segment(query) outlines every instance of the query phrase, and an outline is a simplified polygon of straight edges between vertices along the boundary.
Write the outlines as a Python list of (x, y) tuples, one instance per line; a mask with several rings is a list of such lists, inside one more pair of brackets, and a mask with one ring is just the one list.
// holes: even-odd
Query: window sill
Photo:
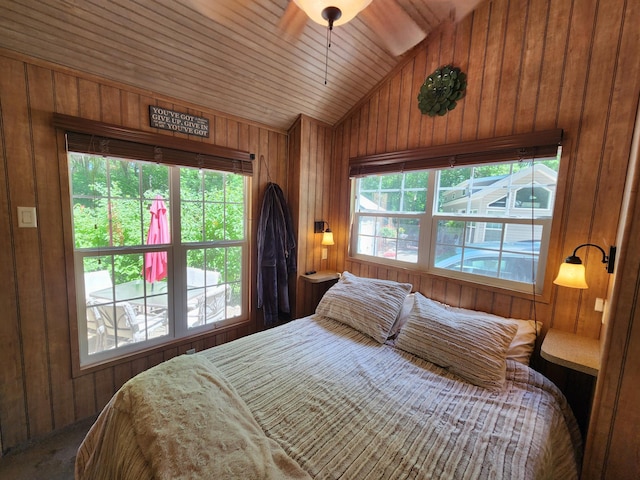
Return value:
[[(78, 357), (73, 359), (72, 378), (77, 378), (120, 365), (133, 362), (140, 359), (164, 353), (169, 350), (178, 349), (182, 346), (194, 343), (205, 339), (223, 334), (246, 327), (251, 325), (251, 320), (247, 318), (238, 321), (238, 322), (215, 329), (205, 331), (177, 339), (173, 339), (164, 343), (151, 346), (148, 348), (127, 354), (115, 359), (111, 359), (85, 366), (80, 366)], [(163, 355), (162, 361), (166, 360)]]

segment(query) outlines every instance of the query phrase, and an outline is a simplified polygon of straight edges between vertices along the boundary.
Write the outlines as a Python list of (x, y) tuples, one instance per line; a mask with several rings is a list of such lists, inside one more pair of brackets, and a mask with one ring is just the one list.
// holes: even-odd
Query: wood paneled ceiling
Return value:
[[(405, 54), (396, 57), (389, 53), (374, 27), (360, 15), (347, 24), (334, 28), (329, 56), (327, 85), (324, 84), (327, 29), (309, 20), (296, 38), (285, 35), (278, 24), (290, 1), (286, 0), (0, 0), (0, 47), (147, 90), (280, 129), (288, 129), (300, 113), (333, 125), (404, 59)], [(482, 0), (396, 0), (426, 34), (450, 18), (460, 19)]]

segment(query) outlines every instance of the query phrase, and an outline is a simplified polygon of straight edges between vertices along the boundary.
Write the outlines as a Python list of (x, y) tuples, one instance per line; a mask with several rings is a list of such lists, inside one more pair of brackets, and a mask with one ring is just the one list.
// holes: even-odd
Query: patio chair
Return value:
[(220, 277), (220, 272), (213, 270), (205, 270), (198, 268), (191, 267), (187, 267), (187, 285), (191, 287), (202, 287), (206, 285), (209, 286), (217, 285), (219, 281)]
[[(205, 285), (209, 291), (211, 287), (218, 285), (220, 278), (220, 272), (213, 270), (205, 270), (193, 267), (187, 267), (187, 274), (186, 279), (187, 287), (192, 293), (196, 293), (200, 292), (203, 295), (191, 295), (191, 299), (188, 301), (187, 308), (190, 318), (193, 318), (199, 310), (205, 290)], [(189, 326), (193, 326), (200, 323), (198, 319), (189, 320)]]
[(128, 343), (132, 343), (146, 340), (153, 337), (160, 336), (167, 333), (167, 321), (166, 310), (160, 313), (148, 314), (137, 314), (133, 306), (128, 302), (117, 302), (114, 310), (114, 304), (106, 304), (98, 305), (94, 307), (98, 314), (100, 319), (106, 328), (107, 333), (106, 337), (109, 344), (119, 347)]
[(85, 294), (88, 302), (90, 299), (92, 291), (93, 292), (107, 288), (111, 288), (113, 285), (110, 273), (106, 270), (101, 270), (99, 271), (87, 272), (84, 274), (85, 290)]
[(192, 318), (189, 323), (190, 327), (198, 326), (211, 323), (222, 320), (226, 318), (226, 308), (228, 293), (225, 284), (212, 287), (207, 287), (206, 292), (199, 297), (196, 307), (193, 311), (197, 314), (197, 317), (191, 316)]
[(107, 330), (102, 319), (102, 317), (95, 305), (95, 301), (89, 300), (86, 305), (87, 330), (88, 352), (90, 354), (102, 351), (107, 349)]

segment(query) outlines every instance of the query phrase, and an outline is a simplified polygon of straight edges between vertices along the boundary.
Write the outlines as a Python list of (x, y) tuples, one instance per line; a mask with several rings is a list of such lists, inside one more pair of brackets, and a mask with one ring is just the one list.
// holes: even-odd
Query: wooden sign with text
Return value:
[(156, 128), (203, 137), (209, 137), (209, 120), (205, 118), (174, 111), (151, 105), (149, 105), (149, 112), (150, 126)]

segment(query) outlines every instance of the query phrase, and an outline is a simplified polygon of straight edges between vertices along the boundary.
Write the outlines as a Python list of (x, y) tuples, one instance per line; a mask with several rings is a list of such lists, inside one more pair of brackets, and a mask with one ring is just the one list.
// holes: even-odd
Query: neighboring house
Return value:
[[(552, 211), (557, 183), (557, 173), (543, 164), (536, 164), (509, 175), (503, 175), (479, 178), (467, 180), (453, 187), (443, 195), (442, 211), (446, 212), (483, 214), (502, 213), (508, 209), (516, 214), (521, 210), (534, 208), (540, 210)], [(533, 182), (535, 186), (533, 194), (530, 186)], [(523, 185), (522, 189), (517, 187)]]
[[(443, 195), (442, 212), (494, 216), (529, 217), (530, 210), (535, 208), (537, 216), (551, 215), (555, 201), (557, 182), (557, 172), (543, 164), (539, 163), (519, 170), (511, 175), (500, 175), (466, 180), (446, 191)], [(472, 243), (501, 240), (501, 225), (493, 230), (490, 222), (479, 222), (465, 241)], [(505, 225), (504, 242), (514, 242), (531, 239), (531, 228), (526, 225)]]

